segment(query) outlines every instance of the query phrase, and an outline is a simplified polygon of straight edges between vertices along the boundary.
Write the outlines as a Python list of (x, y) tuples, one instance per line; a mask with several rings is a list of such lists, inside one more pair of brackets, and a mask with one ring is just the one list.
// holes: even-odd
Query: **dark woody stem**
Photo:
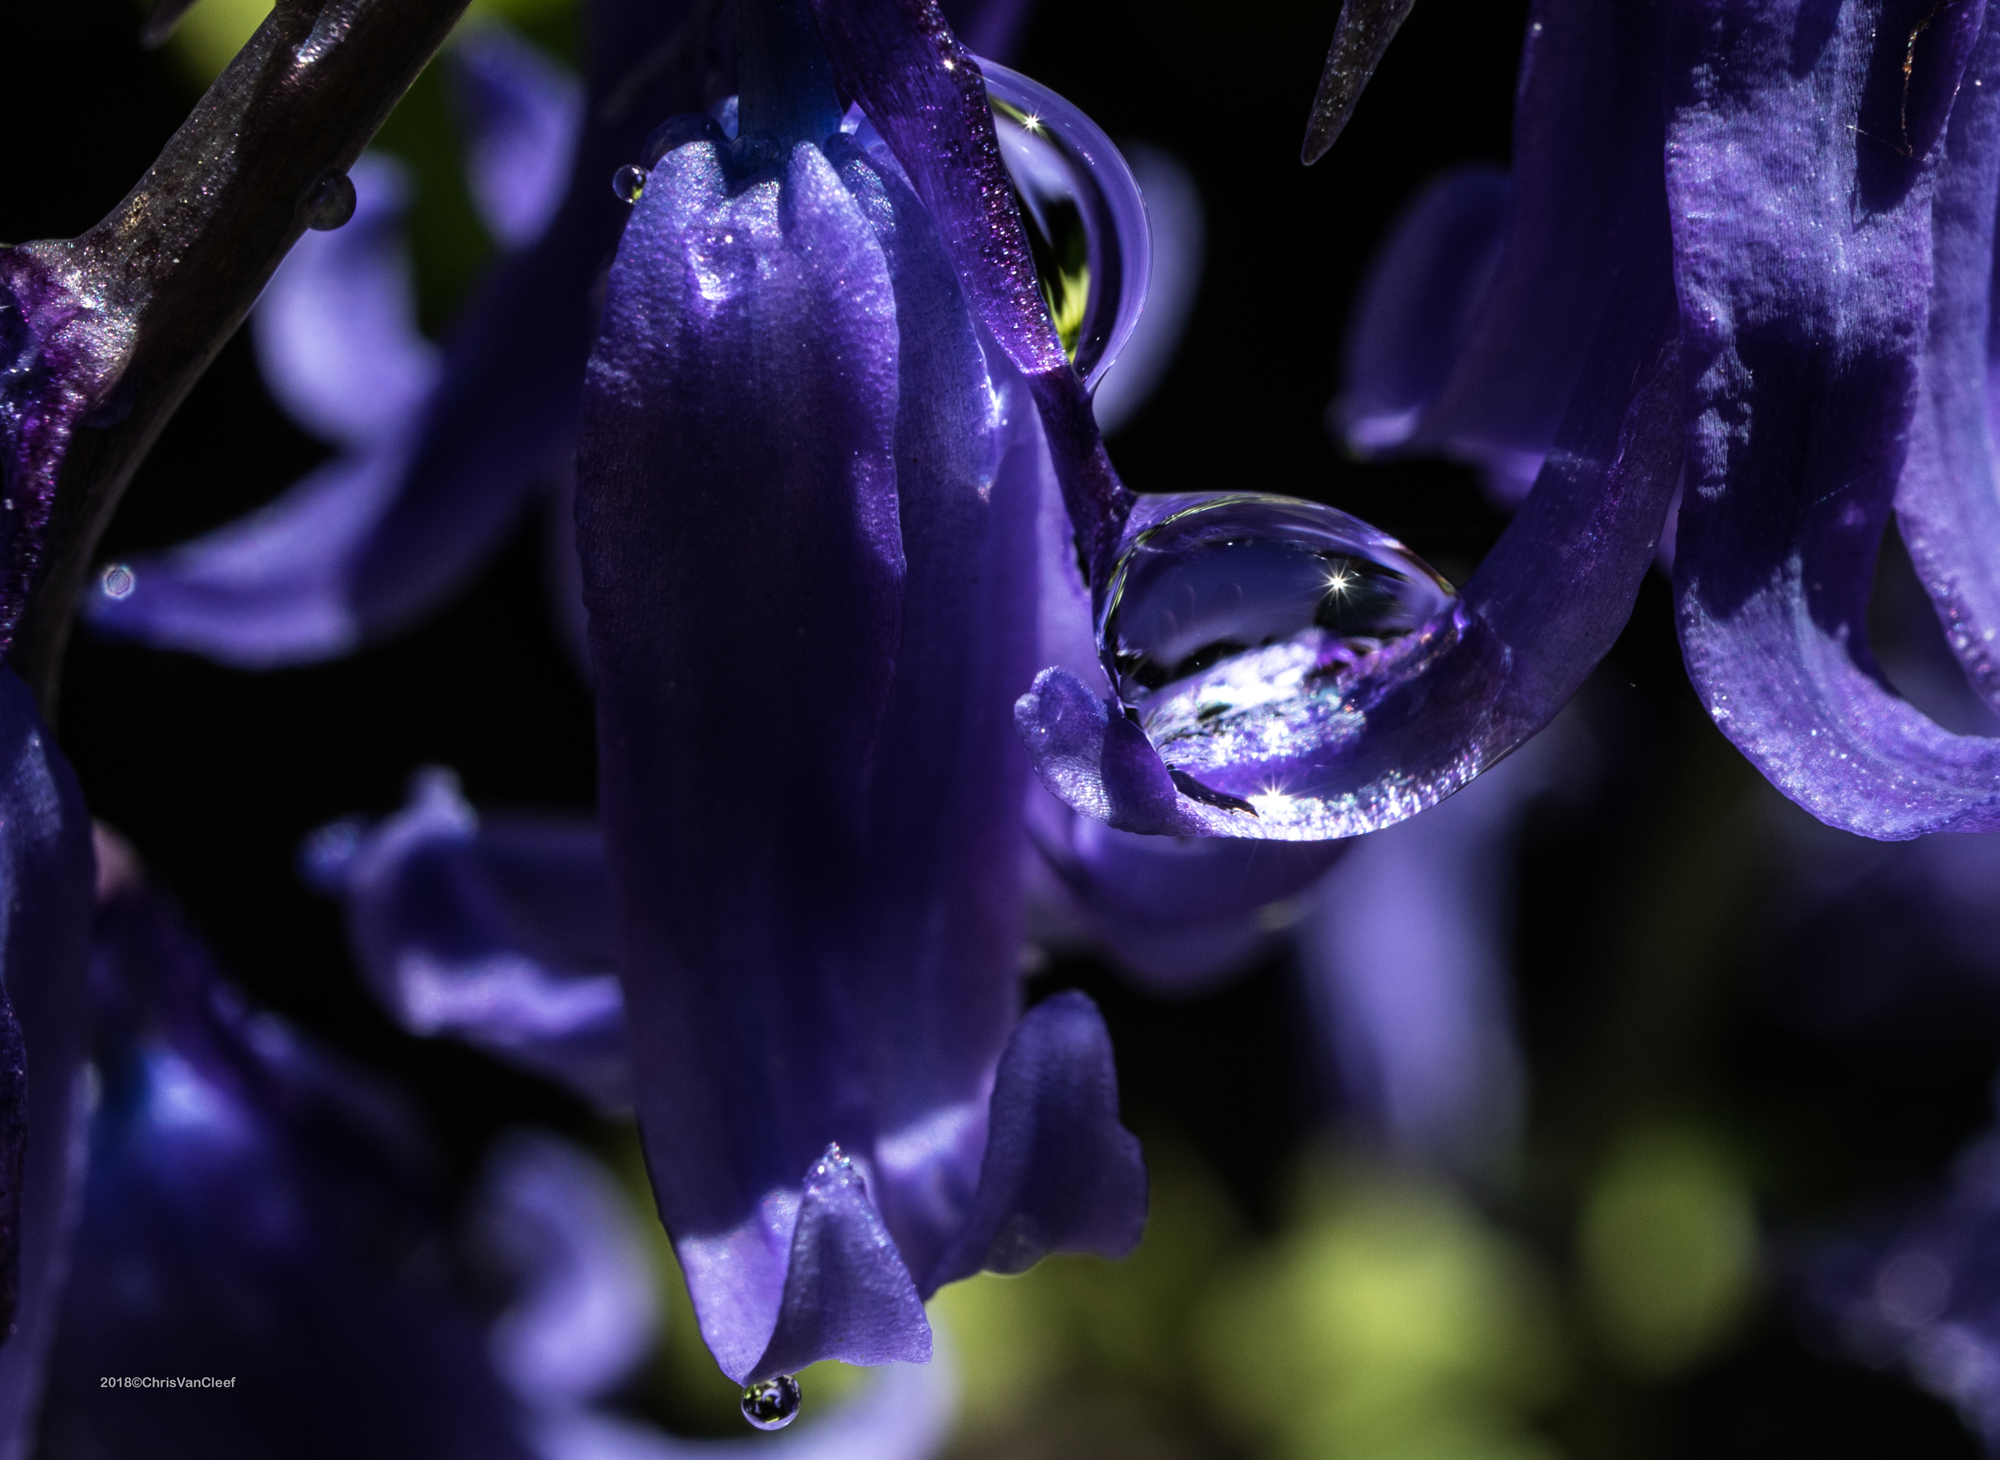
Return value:
[(78, 293), (125, 320), (129, 351), (106, 403), (76, 431), (57, 478), (42, 568), (10, 659), (51, 717), (64, 647), (100, 537), (128, 483), (173, 412), (238, 327), (274, 270), (305, 227), (307, 208), (343, 191), (338, 182), (451, 31), (468, 0), (279, 0), (276, 9), (202, 99), (145, 176), (108, 216), (78, 239), (25, 246)]

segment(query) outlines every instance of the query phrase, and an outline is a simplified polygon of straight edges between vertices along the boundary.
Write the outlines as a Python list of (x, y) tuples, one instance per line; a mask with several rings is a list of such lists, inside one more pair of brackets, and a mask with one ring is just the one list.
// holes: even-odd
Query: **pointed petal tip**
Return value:
[(1314, 101), (1301, 156), (1302, 165), (1311, 166), (1329, 151), (1344, 128), (1386, 50), (1413, 7), (1415, 0), (1345, 0)]

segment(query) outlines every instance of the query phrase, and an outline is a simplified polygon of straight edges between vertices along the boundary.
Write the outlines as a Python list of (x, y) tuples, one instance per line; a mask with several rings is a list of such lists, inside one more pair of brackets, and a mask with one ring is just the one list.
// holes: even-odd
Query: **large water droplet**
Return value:
[(756, 1429), (768, 1431), (777, 1430), (789, 1425), (799, 1412), (802, 1396), (799, 1384), (793, 1376), (781, 1374), (745, 1387), (740, 1400), (743, 1416)]
[(128, 597), (136, 588), (136, 575), (128, 565), (120, 563), (108, 566), (103, 572), (101, 580), (101, 591), (108, 599), (119, 600)]
[(1297, 499), (1250, 493), (1143, 495), (1124, 531), (1098, 620), (1098, 649), (1119, 697), (1173, 773), (1176, 784), (1196, 800), (1246, 815), (1246, 834), (1339, 834), (1337, 802), (1355, 790), (1353, 768), (1340, 760), (1339, 746), (1358, 737), (1380, 692), (1406, 681), (1463, 632), (1469, 619), (1453, 587), (1395, 540), (1335, 509)]
[(1070, 358), (1089, 386), (1094, 386), (1130, 336), (1145, 296), (1150, 272), (1150, 232), (1138, 186), (1118, 149), (1086, 115), (1048, 88), (999, 64), (980, 59), (1001, 149), (1028, 230), (1041, 288)]
[(612, 191), (617, 198), (628, 205), (636, 205), (643, 194), (648, 175), (647, 170), (632, 164), (626, 164), (615, 170), (611, 182)]

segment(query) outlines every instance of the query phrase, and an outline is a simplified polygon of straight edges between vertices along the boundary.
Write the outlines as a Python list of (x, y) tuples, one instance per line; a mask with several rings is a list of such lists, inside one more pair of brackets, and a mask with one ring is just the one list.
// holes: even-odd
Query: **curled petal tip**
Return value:
[(1301, 154), (1302, 164), (1311, 166), (1330, 149), (1349, 119), (1358, 100), (1389, 45), (1413, 7), (1415, 0), (1345, 0), (1313, 105)]

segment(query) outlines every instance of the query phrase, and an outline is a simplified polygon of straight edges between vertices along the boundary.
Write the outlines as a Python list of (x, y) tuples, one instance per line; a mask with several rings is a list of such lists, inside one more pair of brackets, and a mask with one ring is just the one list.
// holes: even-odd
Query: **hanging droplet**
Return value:
[(741, 1410), (746, 1420), (756, 1429), (768, 1431), (783, 1429), (795, 1419), (801, 1406), (802, 1396), (799, 1384), (794, 1376), (781, 1374), (745, 1387), (741, 1397)]
[(630, 164), (618, 167), (612, 176), (611, 185), (614, 195), (627, 205), (635, 205), (642, 197), (648, 176), (646, 169)]
[(1124, 531), (1098, 620), (1098, 648), (1117, 695), (1169, 767), (1179, 789), (1200, 802), (1258, 818), (1252, 834), (1279, 835), (1286, 826), (1328, 828), (1328, 802), (1353, 791), (1354, 768), (1339, 759), (1339, 746), (1358, 737), (1382, 691), (1406, 681), (1463, 632), (1469, 619), (1453, 587), (1395, 540), (1333, 508), (1297, 499), (1248, 492), (1142, 496)]
[(136, 588), (136, 575), (130, 567), (124, 564), (112, 564), (104, 570), (101, 580), (101, 590), (106, 597), (119, 601), (129, 596)]
[(1001, 150), (1026, 225), (1042, 291), (1070, 359), (1091, 388), (1110, 365), (1136, 325), (1150, 274), (1150, 231), (1138, 186), (1118, 149), (1086, 115), (1049, 89), (996, 63), (980, 59)]
[(319, 174), (302, 192), (297, 207), (301, 219), (307, 228), (317, 231), (330, 231), (340, 228), (352, 218), (357, 205), (355, 188), (350, 178), (343, 172), (330, 169)]

